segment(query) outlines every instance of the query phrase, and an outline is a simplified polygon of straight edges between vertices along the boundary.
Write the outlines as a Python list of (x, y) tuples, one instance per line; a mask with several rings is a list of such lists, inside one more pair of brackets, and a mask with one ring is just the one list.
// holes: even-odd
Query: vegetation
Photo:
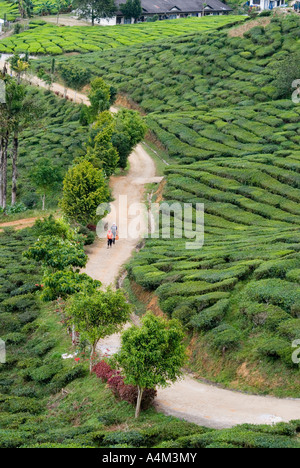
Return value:
[(121, 291), (114, 292), (110, 287), (105, 291), (95, 291), (92, 295), (86, 296), (85, 291), (73, 296), (67, 308), (66, 312), (75, 327), (75, 330), (81, 334), (82, 338), (87, 340), (91, 346), (90, 365), (90, 372), (92, 371), (93, 363), (93, 359), (95, 359), (96, 347), (100, 339), (104, 338), (120, 331), (129, 318), (130, 312), (130, 307)]
[(138, 391), (136, 407), (136, 419), (140, 416), (142, 400), (145, 389), (151, 389), (155, 390), (158, 386), (165, 387), (171, 383), (176, 381), (181, 374), (181, 369), (184, 365), (186, 356), (183, 344), (184, 334), (179, 322), (175, 320), (167, 321), (148, 313), (143, 317), (141, 327), (137, 326), (132, 326), (122, 334), (122, 346), (120, 351), (115, 358), (126, 377), (124, 382), (137, 387)]
[(28, 52), (32, 55), (60, 55), (64, 53), (75, 52), (84, 53), (109, 50), (132, 45), (142, 44), (159, 40), (163, 37), (167, 38), (195, 32), (199, 32), (217, 28), (243, 20), (243, 17), (218, 16), (214, 17), (208, 17), (200, 20), (193, 18), (176, 20), (172, 21), (140, 24), (134, 25), (130, 29), (126, 26), (113, 26), (109, 28), (98, 27), (94, 28), (88, 26), (60, 27), (46, 23), (42, 24), (40, 20), (31, 20), (29, 30), (2, 40), (0, 43), (0, 53), (24, 53)]
[[(251, 28), (242, 38), (230, 37), (227, 31), (214, 31), (120, 50), (117, 58), (109, 52), (82, 57), (81, 62), (91, 66), (92, 73), (103, 75), (122, 92), (126, 93), (148, 113), (147, 122), (154, 135), (162, 142), (175, 164), (166, 169), (167, 183), (164, 194), (167, 202), (205, 203), (205, 244), (203, 249), (186, 251), (186, 239), (147, 240), (145, 249), (138, 253), (129, 268), (131, 278), (144, 287), (158, 293), (162, 310), (171, 317), (179, 318), (194, 338), (193, 365), (200, 375), (236, 388), (258, 392), (294, 396), (300, 367), (292, 362), (292, 341), (298, 338), (298, 272), (299, 228), (298, 134), (299, 108), (290, 100), (282, 100), (277, 81), (278, 69), (297, 48), (299, 18), (294, 15), (288, 17), (273, 17), (268, 26)], [(200, 358), (205, 350), (207, 357), (204, 363)], [(76, 57), (59, 60), (76, 62)], [(218, 371), (221, 359), (223, 372)]]
[[(27, 209), (42, 208), (42, 185), (33, 182), (33, 174), (40, 168), (43, 172), (46, 168), (44, 159), (47, 155), (48, 162), (47, 167), (52, 166), (56, 168), (58, 178), (63, 177), (74, 159), (85, 154), (84, 146), (88, 138), (86, 128), (80, 123), (81, 107), (59, 98), (48, 91), (41, 91), (33, 87), (26, 86), (25, 90), (26, 100), (29, 104), (33, 102), (39, 113), (39, 117), (34, 124), (30, 120), (28, 126), (21, 129), (19, 136), (19, 142), (18, 151), (19, 155), (18, 164), (18, 175), (17, 202), (22, 202)], [(62, 182), (55, 186), (55, 192), (52, 191), (47, 204), (48, 208), (56, 207), (62, 192)], [(12, 167), (8, 163), (8, 181), (12, 178)], [(7, 150), (10, 154), (14, 146), (11, 139)], [(8, 184), (8, 201), (11, 197), (11, 184)], [(5, 212), (11, 212), (10, 204)]]
[(96, 212), (99, 205), (109, 200), (110, 195), (107, 183), (101, 171), (93, 167), (91, 163), (84, 160), (75, 166), (70, 168), (64, 180), (64, 186), (63, 197), (60, 204), (64, 213), (71, 221), (86, 225), (95, 222), (97, 218)]
[(6, 21), (13, 21), (17, 18), (31, 18), (34, 14), (42, 16), (52, 14), (57, 14), (62, 11), (70, 11), (71, 5), (71, 1), (67, 0), (24, 0), (20, 1), (2, 0), (0, 3), (0, 16), (2, 19), (6, 17)]
[[(96, 374), (89, 375), (85, 356), (81, 354), (72, 359), (62, 360), (61, 355), (72, 351), (61, 314), (60, 303), (43, 305), (34, 293), (39, 289), (41, 274), (39, 266), (21, 255), (33, 241), (38, 233), (53, 233), (53, 223), (39, 223), (36, 231), (28, 230), (0, 234), (0, 282), (1, 286), (0, 335), (7, 342), (7, 365), (0, 365), (0, 448), (32, 447), (37, 448), (115, 447), (116, 445), (130, 447), (182, 447), (191, 448), (216, 446), (223, 447), (299, 447), (298, 437), (300, 425), (297, 421), (287, 424), (281, 423), (273, 427), (247, 425), (227, 430), (219, 431), (204, 428), (160, 414), (151, 408), (141, 414), (140, 418), (136, 421), (131, 404), (116, 398), (109, 388), (97, 378)], [(63, 226), (56, 226), (54, 232), (66, 232)], [(116, 429), (118, 425), (126, 430)]]

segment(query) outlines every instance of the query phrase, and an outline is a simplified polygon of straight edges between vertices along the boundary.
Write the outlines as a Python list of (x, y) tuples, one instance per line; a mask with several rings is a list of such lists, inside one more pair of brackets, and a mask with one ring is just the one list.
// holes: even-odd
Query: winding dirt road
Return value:
[[(300, 399), (296, 400), (254, 396), (226, 390), (197, 381), (186, 375), (183, 379), (166, 389), (159, 390), (156, 405), (159, 411), (205, 426), (215, 428), (225, 428), (244, 423), (263, 424), (271, 424), (282, 421), (286, 422), (295, 419), (300, 419)], [(120, 227), (127, 216), (130, 222), (135, 214), (128, 215), (128, 209), (119, 209), (119, 196), (127, 196), (128, 207), (135, 203), (140, 203), (144, 201), (145, 184), (152, 182), (159, 182), (162, 178), (157, 178), (155, 164), (140, 144), (130, 157), (130, 170), (126, 176), (115, 177), (111, 179), (111, 186), (115, 200), (113, 204), (116, 213), (109, 215), (107, 220), (108, 224), (116, 222)], [(93, 278), (99, 280), (105, 285), (114, 284), (123, 266), (130, 258), (138, 243), (138, 239), (123, 238), (125, 233), (120, 231), (121, 238), (112, 250), (107, 250), (106, 239), (99, 240), (88, 249), (89, 260), (85, 271)], [(98, 351), (109, 349), (113, 354), (120, 348), (120, 335), (114, 335), (98, 343)], [(76, 93), (76, 102), (83, 102), (88, 104), (88, 98), (84, 95)], [(52, 90), (62, 95), (65, 91), (62, 85), (54, 84)], [(31, 82), (43, 87), (48, 86), (34, 77)], [(67, 93), (70, 99), (75, 100), (75, 92), (69, 89)], [(146, 224), (140, 228), (142, 233), (146, 228)], [(116, 112), (116, 108), (111, 110)]]
[[(267, 397), (254, 396), (223, 389), (197, 381), (186, 375), (183, 379), (169, 387), (158, 391), (156, 406), (159, 411), (208, 427), (217, 428), (226, 428), (245, 423), (262, 424), (271, 424), (283, 421), (287, 422), (294, 419), (300, 419), (300, 400), (282, 399)], [(118, 205), (119, 196), (127, 195), (129, 204), (143, 201), (144, 195), (144, 185), (149, 182), (160, 181), (160, 178), (155, 178), (155, 166), (152, 159), (144, 149), (139, 145), (130, 158), (131, 169), (127, 176), (111, 178), (111, 187), (114, 193), (118, 224), (127, 215), (126, 211), (120, 212)], [(104, 239), (88, 249), (89, 261), (85, 272), (90, 276), (101, 281), (105, 285), (113, 284), (118, 276), (123, 266), (129, 259), (137, 244), (137, 240), (121, 239), (112, 251), (108, 250)], [(116, 334), (98, 343), (98, 351), (110, 354), (117, 352), (120, 347), (120, 335)], [(108, 219), (109, 224), (117, 221), (110, 215)]]

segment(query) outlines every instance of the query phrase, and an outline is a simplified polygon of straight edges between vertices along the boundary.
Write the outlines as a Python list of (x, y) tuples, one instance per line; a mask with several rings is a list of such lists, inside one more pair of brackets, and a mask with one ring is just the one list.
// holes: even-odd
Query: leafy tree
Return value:
[(0, 105), (0, 133), (1, 137), (0, 144), (0, 157), (1, 187), (1, 207), (6, 210), (7, 196), (7, 170), (8, 146), (10, 137), (12, 137), (13, 148), (12, 149), (12, 205), (16, 204), (17, 196), (17, 166), (19, 146), (19, 137), (20, 131), (31, 125), (36, 120), (38, 109), (33, 100), (27, 97), (26, 88), (18, 83), (12, 78), (7, 75), (4, 78), (5, 84), (6, 102)]
[(140, 116), (138, 112), (124, 109), (123, 109), (118, 112), (115, 117), (116, 121), (115, 130), (112, 136), (112, 143), (117, 150), (119, 154), (120, 159), (119, 166), (124, 169), (126, 168), (128, 158), (131, 153), (133, 149), (138, 143), (142, 141), (145, 136), (147, 129), (147, 127), (143, 120)]
[(55, 6), (57, 10), (57, 26), (59, 23), (59, 16), (62, 10), (70, 9), (72, 5), (72, 1), (66, 0), (55, 0)]
[(112, 138), (115, 128), (115, 120), (113, 115), (108, 110), (99, 114), (95, 124), (94, 125), (92, 131), (92, 135), (89, 142), (90, 146), (88, 148), (87, 158), (97, 167), (103, 168), (105, 174), (108, 178), (113, 174), (118, 166), (119, 158), (118, 152), (112, 143)]
[(97, 289), (101, 287), (101, 282), (94, 280), (85, 273), (80, 273), (69, 270), (64, 270), (51, 273), (45, 276), (41, 297), (42, 300), (46, 302), (50, 302), (60, 298), (66, 300), (68, 297), (81, 291), (88, 296), (92, 294)]
[(86, 225), (95, 221), (97, 207), (102, 203), (108, 201), (110, 197), (109, 188), (101, 170), (97, 169), (88, 160), (84, 160), (73, 167), (70, 168), (64, 180), (63, 198), (60, 204), (64, 214), (71, 220)]
[(17, 4), (18, 8), (21, 18), (25, 18), (27, 16), (28, 18), (32, 17), (33, 10), (33, 6), (34, 6), (31, 0), (11, 0), (11, 3), (16, 4)]
[(74, 64), (70, 65), (66, 63), (59, 64), (58, 70), (64, 82), (65, 86), (65, 95), (66, 93), (66, 88), (70, 87), (71, 88), (77, 91), (81, 89), (85, 85), (90, 81), (91, 72), (89, 69), (74, 65)]
[(124, 332), (122, 336), (122, 347), (115, 359), (123, 370), (126, 376), (125, 383), (138, 387), (138, 397), (136, 409), (136, 418), (139, 417), (143, 393), (145, 388), (153, 389), (159, 386), (165, 387), (171, 383), (176, 381), (181, 374), (181, 369), (186, 359), (185, 348), (183, 343), (184, 335), (181, 325), (177, 320), (168, 320), (147, 313), (142, 320), (142, 327), (133, 326)]
[(141, 16), (143, 11), (142, 9), (141, 0), (127, 0), (126, 4), (122, 4), (121, 3), (120, 8), (125, 17), (126, 18), (131, 19), (129, 18), (134, 18), (136, 22), (140, 16)]
[(54, 270), (61, 270), (77, 268), (85, 268), (87, 261), (87, 256), (84, 251), (82, 243), (61, 238), (57, 236), (44, 236), (37, 241), (24, 255), (27, 258), (36, 260), (38, 262), (42, 262), (44, 267)]
[(51, 161), (47, 158), (41, 158), (37, 163), (36, 167), (30, 172), (30, 177), (38, 192), (42, 198), (42, 209), (44, 212), (45, 208), (46, 195), (52, 193), (57, 186), (62, 180), (62, 176), (59, 168), (53, 165)]
[(91, 344), (90, 367), (90, 372), (92, 369), (92, 360), (96, 350), (96, 346), (100, 339), (102, 339), (121, 330), (122, 326), (128, 321), (131, 309), (123, 293), (119, 290), (115, 292), (110, 288), (105, 291), (94, 291), (92, 295), (88, 295), (83, 292), (75, 295), (70, 299), (70, 303), (67, 307), (66, 312), (75, 326), (76, 331), (80, 332), (82, 339), (86, 339)]
[(90, 101), (90, 107), (88, 108), (89, 112), (89, 123), (93, 123), (96, 119), (99, 113), (110, 109), (110, 104), (111, 96), (110, 92), (110, 88), (102, 78), (95, 78), (91, 83), (91, 90), (88, 96)]
[(74, 0), (73, 4), (74, 8), (78, 9), (81, 17), (92, 20), (93, 27), (96, 21), (106, 17), (109, 18), (113, 17), (115, 14), (117, 9), (114, 0)]
[(62, 219), (55, 219), (52, 214), (47, 217), (43, 219), (37, 219), (32, 229), (35, 235), (39, 237), (42, 236), (54, 236), (59, 237), (62, 239), (74, 239), (74, 230), (69, 228), (71, 227)]

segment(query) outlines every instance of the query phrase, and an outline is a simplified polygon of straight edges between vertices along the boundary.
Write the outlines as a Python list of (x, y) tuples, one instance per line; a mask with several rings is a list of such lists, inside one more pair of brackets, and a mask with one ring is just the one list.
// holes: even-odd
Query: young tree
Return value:
[(59, 65), (58, 70), (64, 82), (65, 86), (65, 98), (68, 86), (69, 87), (76, 90), (76, 91), (80, 90), (83, 86), (89, 82), (91, 74), (90, 69), (82, 68), (73, 64), (71, 65), (63, 63)]
[(99, 114), (95, 124), (92, 129), (92, 134), (89, 143), (87, 157), (96, 167), (102, 168), (106, 176), (109, 177), (113, 174), (118, 166), (119, 159), (119, 155), (112, 143), (112, 138), (115, 128), (115, 120), (113, 115), (108, 110)]
[(141, 0), (127, 0), (126, 4), (122, 4), (121, 3), (120, 8), (125, 17), (129, 19), (134, 18), (135, 22), (141, 17), (143, 11), (142, 9)]
[(95, 78), (91, 83), (91, 90), (88, 96), (90, 101), (90, 105), (88, 109), (89, 111), (89, 123), (93, 123), (96, 119), (99, 113), (104, 111), (109, 110), (110, 106), (111, 97), (110, 88), (102, 78)]
[(186, 357), (185, 348), (183, 343), (184, 335), (180, 322), (176, 320), (168, 320), (147, 313), (142, 320), (142, 327), (133, 326), (124, 332), (122, 336), (122, 346), (120, 351), (116, 357), (116, 360), (126, 376), (125, 383), (133, 385), (138, 387), (138, 397), (136, 409), (136, 419), (140, 414), (143, 393), (145, 388), (153, 389), (158, 386), (165, 387), (171, 383), (176, 381), (181, 374), (181, 369), (185, 362)]
[(94, 27), (95, 21), (99, 20), (102, 18), (110, 18), (114, 16), (117, 9), (115, 4), (115, 0), (74, 0), (73, 4), (74, 8), (77, 8), (79, 12), (81, 17), (92, 20), (92, 24)]
[(109, 200), (110, 196), (109, 188), (101, 170), (95, 168), (91, 163), (86, 160), (84, 160), (75, 166), (70, 168), (64, 180), (64, 184), (63, 197), (60, 205), (64, 213), (70, 220), (86, 225), (93, 222), (97, 219), (96, 210), (100, 204)]
[(101, 287), (101, 282), (94, 280), (85, 273), (80, 273), (69, 270), (58, 271), (45, 275), (43, 288), (41, 298), (44, 302), (51, 302), (59, 298), (66, 300), (71, 296), (81, 291), (88, 296), (93, 294), (93, 292)]
[(66, 310), (67, 314), (74, 325), (77, 332), (80, 332), (81, 336), (89, 342), (91, 347), (90, 362), (90, 373), (92, 370), (92, 364), (96, 349), (96, 346), (100, 339), (102, 339), (121, 330), (124, 324), (128, 321), (131, 309), (123, 293), (119, 290), (115, 292), (109, 287), (106, 291), (96, 291), (89, 296), (83, 293), (76, 294), (71, 298)]
[(53, 271), (71, 269), (80, 269), (85, 267), (88, 259), (83, 249), (83, 245), (75, 241), (66, 240), (56, 236), (44, 236), (39, 239), (24, 255), (26, 258), (33, 259), (38, 262), (42, 262), (43, 266)]
[(38, 110), (33, 100), (27, 98), (26, 89), (23, 85), (18, 84), (14, 79), (6, 75), (4, 79), (5, 83), (6, 102), (0, 105), (0, 136), (1, 134), (0, 146), (1, 166), (0, 164), (1, 180), (1, 205), (5, 210), (7, 199), (7, 169), (8, 147), (10, 137), (12, 136), (12, 205), (16, 204), (17, 194), (17, 167), (19, 143), (19, 137), (20, 131), (32, 124), (36, 117)]
[(115, 117), (116, 121), (115, 130), (112, 136), (112, 143), (117, 150), (119, 154), (120, 161), (119, 162), (119, 166), (124, 169), (126, 168), (128, 158), (131, 153), (133, 149), (138, 143), (142, 141), (145, 136), (147, 129), (147, 127), (144, 121), (140, 116), (138, 112), (125, 109), (121, 109)]
[(47, 158), (42, 158), (38, 160), (36, 165), (29, 175), (31, 179), (42, 199), (42, 210), (44, 211), (45, 209), (46, 195), (53, 193), (58, 184), (62, 182), (62, 177), (60, 169), (52, 164), (51, 160)]

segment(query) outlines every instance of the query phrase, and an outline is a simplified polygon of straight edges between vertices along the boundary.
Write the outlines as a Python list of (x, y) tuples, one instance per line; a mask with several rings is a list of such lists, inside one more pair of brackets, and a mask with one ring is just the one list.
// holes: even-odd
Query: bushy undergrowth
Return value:
[(132, 25), (129, 29), (127, 25), (107, 28), (83, 26), (63, 27), (45, 23), (41, 26), (40, 21), (31, 21), (29, 30), (3, 40), (0, 44), (0, 53), (28, 53), (32, 55), (58, 55), (71, 52), (84, 53), (114, 49), (126, 46), (156, 41), (163, 37), (167, 38), (197, 32), (202, 32), (222, 27), (228, 24), (233, 24), (244, 19), (242, 16), (216, 16), (218, 17), (192, 18), (169, 21), (160, 21), (153, 23), (149, 23)]

